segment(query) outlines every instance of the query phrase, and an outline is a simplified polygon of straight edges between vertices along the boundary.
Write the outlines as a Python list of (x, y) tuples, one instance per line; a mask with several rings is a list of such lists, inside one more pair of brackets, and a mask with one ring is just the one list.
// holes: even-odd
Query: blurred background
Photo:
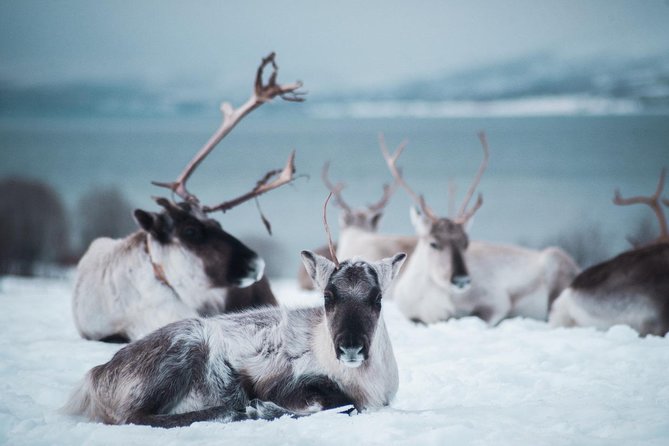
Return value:
[[(406, 179), (437, 210), (446, 215), (448, 180), (455, 181), (462, 197), (483, 156), (476, 132), (486, 130), (491, 150), (490, 166), (479, 188), (485, 200), (471, 227), (471, 238), (541, 247), (559, 243), (585, 267), (630, 247), (628, 240), (652, 239), (658, 230), (650, 209), (614, 206), (611, 201), (615, 187), (626, 196), (653, 193), (662, 167), (669, 163), (669, 1), (606, 0), (545, 2), (536, 0), (403, 2), (390, 0), (321, 2), (126, 1), (100, 2), (73, 0), (56, 1), (0, 1), (0, 274), (54, 274), (54, 265), (73, 265), (93, 238), (103, 235), (121, 237), (133, 231), (132, 209), (158, 210), (151, 197), (166, 193), (150, 184), (151, 180), (172, 181), (220, 124), (219, 102), (227, 99), (237, 106), (248, 98), (260, 58), (276, 50), (280, 82), (304, 81), (308, 101), (300, 104), (276, 101), (250, 114), (212, 153), (191, 178), (188, 187), (206, 203), (214, 204), (248, 191), (268, 169), (281, 167), (292, 149), (297, 149), (298, 180), (259, 199), (275, 233), (267, 235), (252, 201), (217, 217), (226, 229), (266, 256), (271, 276), (292, 276), (297, 270), (300, 250), (325, 243), (320, 211), (327, 192), (320, 180), (321, 166), (330, 159), (332, 180), (345, 182), (344, 198), (354, 207), (380, 199), (383, 183), (391, 181), (378, 148), (378, 133), (383, 132), (392, 147), (407, 137), (410, 143), (401, 160)], [(390, 203), (380, 226), (383, 232), (412, 234), (406, 195), (400, 190)]]

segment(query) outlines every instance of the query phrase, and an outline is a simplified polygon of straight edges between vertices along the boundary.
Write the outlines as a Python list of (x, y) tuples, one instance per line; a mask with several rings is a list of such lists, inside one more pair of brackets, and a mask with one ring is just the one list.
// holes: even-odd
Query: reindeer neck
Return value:
[(150, 234), (145, 233), (144, 242), (144, 250), (152, 267), (153, 273), (156, 280), (167, 287), (173, 291), (175, 295), (179, 295), (174, 288), (169, 282), (165, 274), (163, 266), (159, 263), (155, 261), (152, 251), (152, 246), (155, 242), (152, 238)]

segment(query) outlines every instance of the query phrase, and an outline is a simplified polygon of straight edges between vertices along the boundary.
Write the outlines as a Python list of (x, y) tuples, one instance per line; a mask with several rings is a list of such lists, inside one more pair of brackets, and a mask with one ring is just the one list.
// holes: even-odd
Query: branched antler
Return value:
[[(285, 100), (293, 102), (302, 102), (304, 93), (297, 90), (303, 85), (299, 81), (283, 85), (277, 84), (276, 80), (278, 72), (278, 67), (275, 61), (275, 53), (271, 52), (267, 57), (263, 58), (261, 64), (257, 70), (253, 93), (246, 103), (235, 110), (229, 102), (224, 102), (221, 106), (223, 120), (221, 125), (194, 157), (174, 182), (153, 182), (154, 185), (167, 188), (183, 199), (194, 204), (199, 204), (198, 198), (187, 191), (186, 184), (193, 172), (204, 159), (215, 147), (237, 124), (241, 119), (256, 108), (278, 96)], [(266, 84), (263, 83), (263, 71), (267, 65), (272, 65), (272, 71)]]
[(329, 178), (329, 165), (330, 165), (329, 161), (324, 164), (322, 169), (321, 178), (326, 187), (331, 193), (334, 196), (335, 202), (338, 207), (346, 212), (351, 213), (352, 211), (351, 207), (343, 200), (341, 193), (342, 190), (345, 186), (345, 184), (340, 182), (336, 184), (332, 183)]
[(381, 199), (377, 202), (373, 204), (368, 205), (367, 208), (371, 211), (378, 212), (383, 210), (387, 205), (390, 199), (394, 193), (397, 188), (398, 182), (396, 181), (390, 185), (386, 184), (383, 185), (383, 195)]
[(416, 204), (420, 206), (424, 215), (433, 220), (437, 220), (438, 218), (434, 212), (427, 205), (423, 197), (414, 192), (404, 180), (400, 170), (396, 164), (397, 160), (400, 156), (408, 144), (407, 140), (402, 141), (392, 155), (390, 153), (386, 144), (383, 133), (379, 133), (379, 137), (380, 149), (388, 167), (396, 182), (404, 188)]
[[(328, 190), (333, 193), (336, 205), (341, 209), (348, 213), (353, 213), (353, 209), (344, 201), (341, 192), (345, 186), (345, 184), (341, 182), (334, 184), (329, 180), (329, 167), (330, 163), (326, 162), (323, 167), (321, 177), (323, 182)], [(380, 200), (375, 203), (367, 205), (367, 209), (373, 212), (378, 212), (383, 210), (394, 193), (396, 189), (397, 182), (395, 182), (391, 185), (385, 184), (383, 186), (383, 194)]]
[[(244, 202), (257, 197), (269, 191), (277, 188), (283, 185), (291, 183), (294, 179), (295, 167), (294, 165), (295, 153), (293, 149), (283, 169), (270, 171), (263, 176), (252, 190), (238, 197), (215, 206), (204, 206), (202, 210), (207, 213), (218, 211), (224, 212)], [(275, 179), (270, 182), (273, 177)]]
[(469, 220), (481, 206), (483, 202), (482, 194), (479, 194), (475, 203), (471, 209), (467, 210), (470, 201), (475, 191), (479, 184), (483, 174), (487, 168), (489, 156), (489, 149), (485, 132), (481, 131), (478, 136), (484, 151), (484, 157), (480, 165), (476, 175), (466, 194), (462, 204), (455, 218), (456, 222), (463, 224)]
[(661, 202), (668, 206), (669, 206), (669, 200), (661, 198), (661, 196), (664, 186), (667, 168), (663, 168), (661, 172), (656, 190), (654, 194), (650, 196), (638, 196), (626, 198), (622, 198), (619, 188), (615, 190), (613, 201), (615, 205), (645, 204), (652, 208), (657, 218), (660, 230), (660, 236), (654, 241), (657, 242), (669, 241), (669, 230), (667, 226), (667, 220), (663, 210), (660, 204)]

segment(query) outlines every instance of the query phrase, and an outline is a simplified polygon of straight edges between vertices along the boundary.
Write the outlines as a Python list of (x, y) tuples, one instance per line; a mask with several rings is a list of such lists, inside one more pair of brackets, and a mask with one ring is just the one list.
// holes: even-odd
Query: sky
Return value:
[(669, 52), (669, 1), (569, 0), (554, 2), (532, 0), (486, 1), (451, 1), (341, 0), (329, 2), (302, 0), (279, 2), (257, 1), (148, 1), (122, 0), (102, 2), (83, 0), (44, 1), (29, 0), (15, 1), (0, 0), (0, 80), (23, 84), (45, 84), (75, 81), (111, 82), (138, 81), (160, 85), (234, 87), (248, 84), (248, 73), (263, 55), (275, 50), (282, 70), (281, 80), (303, 79), (311, 88), (328, 89), (384, 87), (403, 81), (432, 77), (546, 52), (564, 57), (641, 57)]

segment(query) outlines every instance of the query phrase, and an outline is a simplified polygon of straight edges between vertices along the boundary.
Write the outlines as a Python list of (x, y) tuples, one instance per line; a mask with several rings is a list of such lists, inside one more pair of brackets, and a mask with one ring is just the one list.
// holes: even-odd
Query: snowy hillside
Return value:
[[(70, 312), (71, 280), (22, 279), (11, 278), (0, 280), (0, 444), (88, 445), (185, 444), (269, 445), (274, 444), (305, 445), (456, 445), (479, 444), (504, 445), (669, 445), (669, 337), (639, 339), (631, 329), (620, 326), (603, 333), (588, 329), (549, 329), (545, 323), (527, 320), (508, 320), (492, 330), (476, 319), (469, 318), (427, 327), (414, 325), (403, 319), (392, 303), (387, 301), (384, 309), (400, 370), (400, 391), (391, 406), (380, 411), (352, 416), (324, 412), (308, 418), (242, 422), (233, 424), (199, 423), (190, 427), (170, 430), (136, 426), (105, 426), (71, 418), (58, 413), (73, 386), (91, 366), (107, 361), (119, 347), (80, 339), (75, 331)], [(290, 305), (319, 304), (318, 296), (297, 291), (293, 280), (275, 282), (274, 289), (283, 302)]]

